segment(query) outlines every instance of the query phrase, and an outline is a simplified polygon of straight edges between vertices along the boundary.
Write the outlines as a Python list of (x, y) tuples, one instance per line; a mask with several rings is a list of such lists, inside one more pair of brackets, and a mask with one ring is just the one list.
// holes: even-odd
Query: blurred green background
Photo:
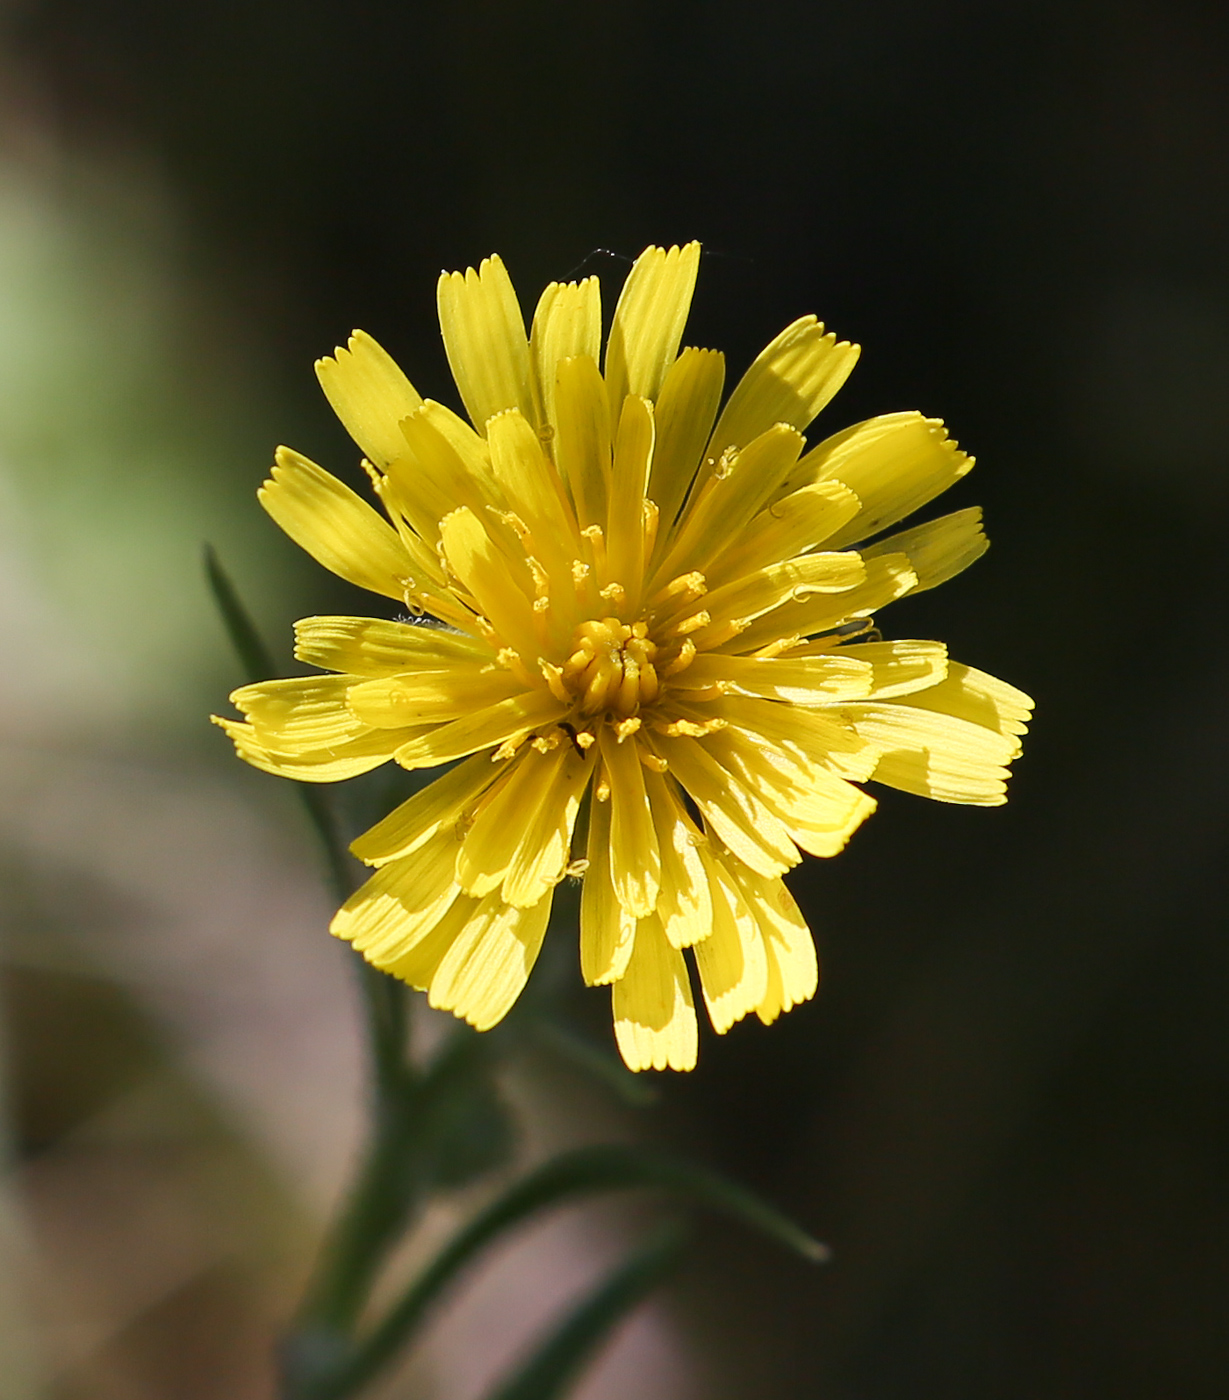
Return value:
[[(356, 456), (316, 390), (310, 363), (359, 325), (378, 337), (426, 393), (451, 396), (434, 313), (434, 276), (500, 251), (529, 307), (545, 281), (596, 270), (612, 291), (642, 246), (700, 238), (707, 249), (686, 342), (720, 347), (738, 368), (792, 318), (810, 310), (865, 349), (858, 371), (825, 416), (831, 428), (902, 407), (942, 417), (981, 464), (946, 505), (984, 504), (992, 552), (956, 584), (891, 610), (890, 633), (946, 639), (956, 656), (1028, 689), (1039, 710), (1005, 810), (961, 810), (881, 793), (881, 811), (838, 861), (807, 863), (793, 882), (815, 928), (827, 976), (818, 998), (767, 1032), (754, 1021), (701, 1045), (701, 1065), (635, 1121), (530, 1065), (517, 1086), (536, 1143), (577, 1131), (655, 1136), (750, 1182), (834, 1245), (835, 1263), (818, 1272), (714, 1225), (678, 1286), (583, 1394), (838, 1400), (1219, 1397), (1228, 1393), (1229, 950), (1222, 911), (1226, 773), (1225, 517), (1229, 480), (1229, 43), (1221, 7), (1201, 0), (795, 3), (388, 3), (10, 0), (0, 15), (0, 716), (9, 1193), (0, 1216), (0, 1354), (13, 1397), (254, 1397), (271, 1393), (265, 1353), (346, 1167), (362, 1104), (353, 1004), (306, 833), (282, 785), (240, 768), (204, 718), (238, 679), (199, 575), (200, 544), (213, 541), (283, 653), (294, 615), (366, 607), (283, 540), (252, 499), (278, 441), (348, 474)], [(499, 1347), (524, 1292), (558, 1300), (606, 1245), (576, 1227), (485, 1294), (469, 1332), (443, 1333), (433, 1383), (441, 1396), (476, 1394), (459, 1352)], [(575, 1017), (601, 1028), (606, 995), (575, 992)]]

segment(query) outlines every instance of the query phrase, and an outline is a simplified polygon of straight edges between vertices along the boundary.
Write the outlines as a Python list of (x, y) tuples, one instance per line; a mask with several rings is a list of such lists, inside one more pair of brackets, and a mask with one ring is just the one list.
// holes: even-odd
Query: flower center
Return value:
[(654, 663), (658, 653), (657, 645), (648, 637), (648, 626), (643, 620), (628, 625), (614, 617), (582, 622), (574, 632), (569, 656), (561, 669), (561, 680), (568, 693), (575, 697), (582, 715), (612, 711), (625, 718), (635, 715), (641, 707), (654, 701), (660, 692), (660, 681)]

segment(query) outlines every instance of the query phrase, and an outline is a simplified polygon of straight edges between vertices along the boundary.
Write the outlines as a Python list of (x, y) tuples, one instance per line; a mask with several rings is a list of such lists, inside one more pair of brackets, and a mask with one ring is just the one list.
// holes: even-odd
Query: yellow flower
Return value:
[(331, 928), (368, 959), (482, 1030), (500, 1021), (522, 990), (540, 948), (557, 884), (581, 877), (580, 944), (584, 980), (611, 986), (617, 1044), (631, 1069), (693, 1066), (698, 1029), (685, 950), (692, 949), (702, 996), (718, 1033), (754, 1010), (765, 1024), (815, 992), (819, 971), (810, 931), (780, 877), (806, 853), (833, 856), (876, 805), (855, 783), (874, 780), (945, 801), (998, 805), (1032, 702), (1009, 685), (951, 660), (940, 642), (881, 640), (870, 619), (887, 603), (946, 581), (986, 550), (978, 509), (965, 509), (853, 549), (930, 501), (973, 466), (938, 422), (909, 411), (871, 419), (804, 450), (803, 432), (848, 377), (859, 352), (807, 315), (786, 328), (757, 358), (722, 407), (723, 355), (680, 345), (700, 256), (698, 244), (642, 253), (621, 290), (603, 360), (597, 279), (547, 287), (528, 333), (503, 262), (440, 277), (439, 310), (446, 353), (470, 422), (418, 392), (373, 338), (359, 332), (316, 368), (326, 396), (361, 450), (385, 519), (321, 467), (283, 447), (259, 498), (274, 520), (321, 564), (413, 613), (412, 621), (314, 616), (297, 624), (297, 657), (327, 673), (248, 686), (231, 696), (247, 721), (219, 720), (250, 764), (303, 781), (343, 780), (391, 759), (409, 770), (456, 764), (353, 843), (353, 852), (377, 871), (338, 913)]

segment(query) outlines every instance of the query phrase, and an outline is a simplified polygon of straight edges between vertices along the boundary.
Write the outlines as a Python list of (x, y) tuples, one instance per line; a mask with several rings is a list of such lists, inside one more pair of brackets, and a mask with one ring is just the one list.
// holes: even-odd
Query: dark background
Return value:
[[(11, 18), (11, 46), (38, 79), (43, 114), (67, 149), (117, 142), (143, 153), (175, 193), (189, 263), (285, 378), (280, 421), (256, 417), (217, 472), (218, 490), (251, 490), (277, 436), (338, 469), (352, 458), (308, 372), (311, 360), (361, 325), (393, 351), (422, 391), (450, 394), (433, 311), (434, 275), (500, 251), (528, 307), (547, 280), (598, 270), (611, 291), (644, 244), (702, 239), (706, 252), (687, 342), (722, 347), (734, 371), (789, 320), (809, 310), (866, 348), (857, 373), (824, 418), (830, 426), (914, 406), (944, 419), (981, 464), (944, 505), (984, 504), (993, 550), (970, 574), (883, 619), (892, 634), (943, 637), (958, 657), (1028, 689), (1039, 709), (1005, 810), (961, 810), (882, 793), (880, 812), (837, 862), (809, 862), (793, 883), (815, 927), (827, 978), (818, 998), (766, 1032), (753, 1020), (702, 1044), (700, 1070), (668, 1083), (650, 1127), (778, 1200), (835, 1247), (835, 1263), (815, 1273), (732, 1231), (710, 1232), (676, 1297), (679, 1314), (713, 1362), (713, 1393), (834, 1400), (1219, 1397), (1229, 1392), (1227, 1134), (1229, 945), (1219, 916), (1226, 774), (1224, 567), (1229, 399), (1229, 65), (1219, 6), (1189, 0), (1058, 3), (556, 3), (350, 4), (37, 0)], [(340, 605), (319, 571), (302, 571), (294, 614)]]

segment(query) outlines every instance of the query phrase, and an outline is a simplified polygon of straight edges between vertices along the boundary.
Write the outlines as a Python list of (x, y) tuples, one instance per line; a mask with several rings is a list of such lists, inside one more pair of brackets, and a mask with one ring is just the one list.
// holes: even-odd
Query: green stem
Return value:
[[(366, 1153), (344, 1206), (326, 1237), (315, 1273), (294, 1325), (285, 1359), (287, 1397), (298, 1396), (347, 1344), (383, 1261), (396, 1241), (412, 1207), (412, 1136), (408, 1111), (416, 1077), (406, 1059), (408, 1007), (404, 986), (354, 953), (353, 958), (365, 1012), (372, 1091), (372, 1120)], [(354, 890), (353, 863), (340, 836), (332, 805), (318, 788), (299, 786), (305, 805), (324, 848), (334, 893), (341, 902)]]
[(348, 1352), (338, 1351), (333, 1361), (322, 1360), (312, 1387), (304, 1391), (304, 1400), (343, 1400), (354, 1395), (388, 1365), (422, 1323), (439, 1297), (492, 1241), (546, 1207), (602, 1191), (657, 1187), (750, 1225), (815, 1263), (826, 1261), (829, 1251), (794, 1223), (743, 1188), (714, 1173), (665, 1156), (616, 1144), (575, 1149), (539, 1165), (461, 1226), (408, 1285), (366, 1335)]
[[(365, 1303), (377, 1270), (396, 1238), (410, 1208), (410, 1136), (407, 1108), (415, 1080), (407, 1059), (407, 999), (402, 985), (369, 965), (356, 952), (354, 956), (365, 1013), (373, 1090), (372, 1125), (366, 1154), (345, 1206), (327, 1237), (284, 1359), (286, 1397), (299, 1396), (324, 1366), (346, 1350), (349, 1335)], [(224, 626), (250, 683), (260, 683), (278, 670), (247, 608), (212, 547), (205, 546), (205, 566), (208, 582)], [(355, 890), (357, 866), (349, 854), (329, 795), (315, 785), (296, 783), (308, 817), (323, 847), (329, 884), (339, 904)]]

